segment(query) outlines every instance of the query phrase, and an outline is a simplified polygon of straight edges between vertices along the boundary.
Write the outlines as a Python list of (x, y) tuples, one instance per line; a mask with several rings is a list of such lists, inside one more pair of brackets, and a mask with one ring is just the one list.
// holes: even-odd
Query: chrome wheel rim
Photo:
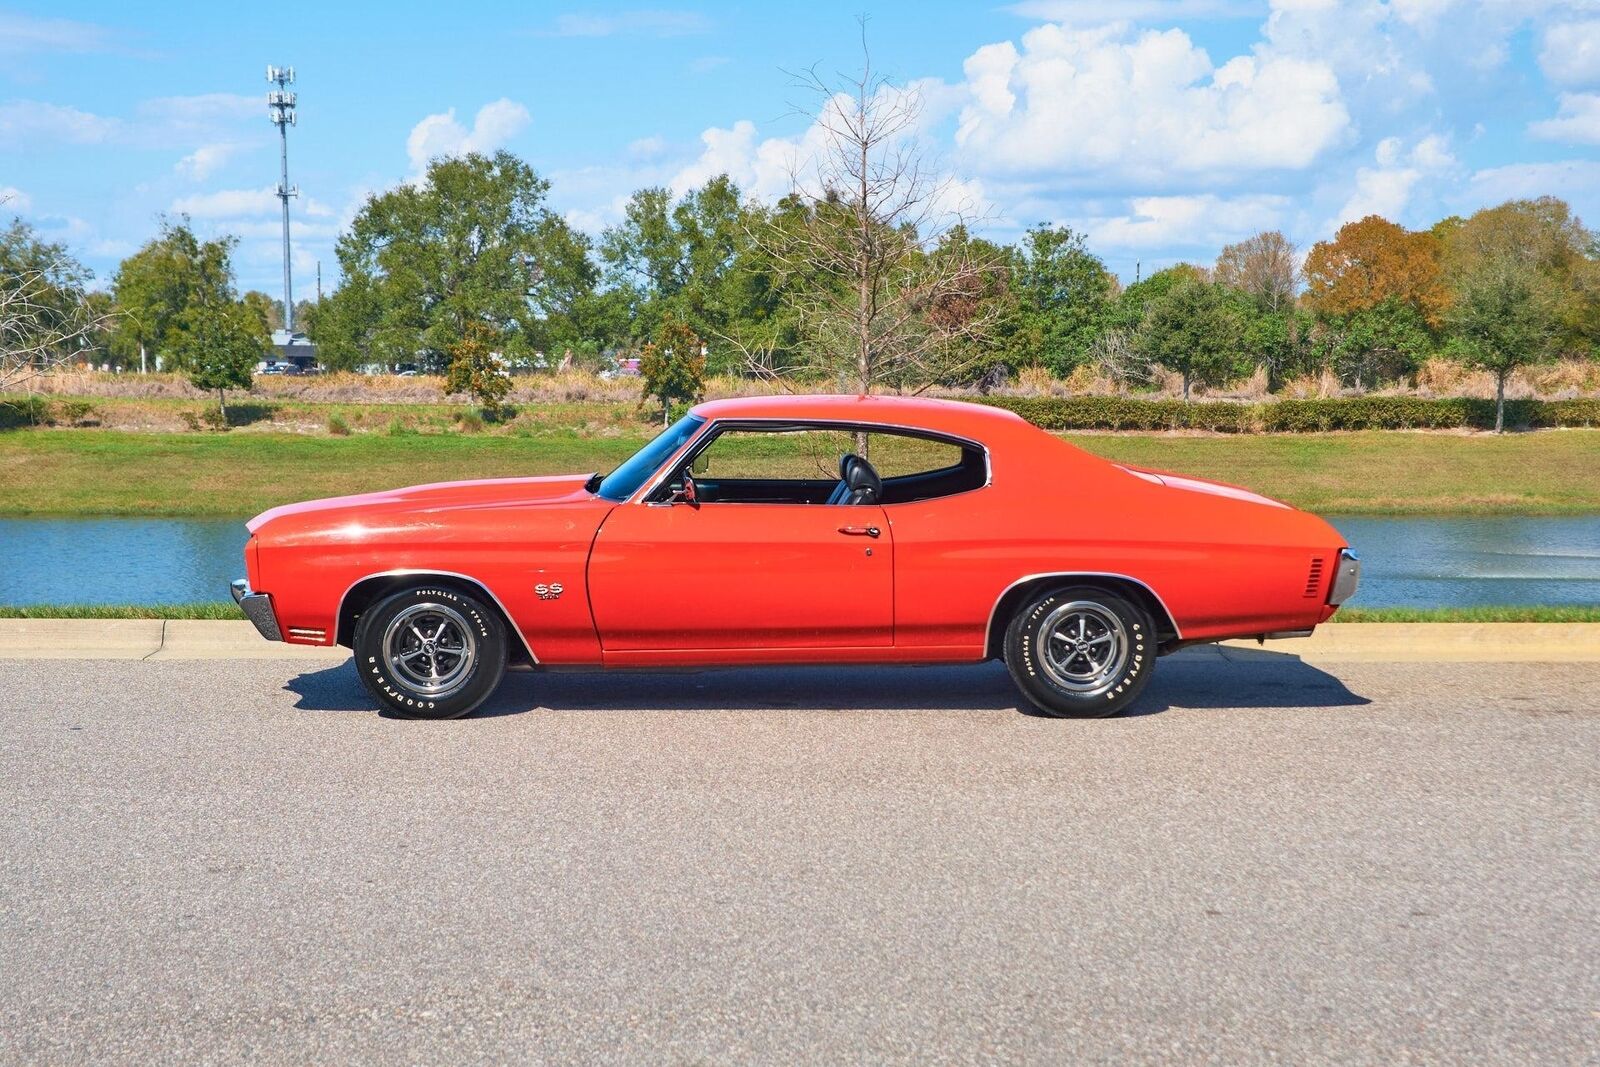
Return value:
[(1092, 692), (1106, 688), (1117, 680), (1128, 663), (1130, 644), (1126, 627), (1115, 613), (1094, 602), (1076, 601), (1054, 607), (1039, 628), (1039, 659), (1045, 675), (1058, 686), (1076, 692)]
[(476, 660), (477, 650), (472, 628), (460, 612), (449, 606), (436, 603), (421, 603), (406, 607), (388, 624), (383, 639), (383, 655), (396, 681), (419, 696), (436, 697), (449, 693), (465, 682)]

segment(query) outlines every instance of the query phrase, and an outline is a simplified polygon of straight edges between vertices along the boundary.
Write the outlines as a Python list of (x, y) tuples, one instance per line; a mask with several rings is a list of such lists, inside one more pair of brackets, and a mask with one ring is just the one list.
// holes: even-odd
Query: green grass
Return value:
[[(1343, 608), (1334, 619), (1339, 623), (1600, 623), (1600, 606), (1590, 607), (1488, 607), (1421, 609), (1392, 608), (1386, 609)], [(204, 603), (146, 606), (122, 605), (56, 605), (0, 606), (0, 618), (97, 619), (233, 620), (244, 618), (232, 602), (221, 601)]]
[(0, 619), (150, 619), (173, 620), (237, 620), (245, 618), (232, 601), (219, 601), (173, 605), (52, 605), (0, 606)]
[[(243, 517), (291, 501), (446, 480), (607, 471), (637, 448), (654, 430), (631, 424), (577, 424), (553, 414), (521, 436), (359, 433), (340, 437), (261, 432), (162, 433), (61, 429), (0, 433), (0, 515)], [(1077, 434), (1068, 440), (1107, 458), (1239, 484), (1297, 506), (1322, 513), (1551, 515), (1600, 513), (1600, 430), (1563, 430), (1509, 435), (1385, 432), (1223, 437), (1150, 434)]]

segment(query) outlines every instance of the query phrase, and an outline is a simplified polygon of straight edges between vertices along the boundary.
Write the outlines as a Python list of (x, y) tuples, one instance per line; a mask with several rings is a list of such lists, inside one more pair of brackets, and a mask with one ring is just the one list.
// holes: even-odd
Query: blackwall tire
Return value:
[(362, 613), (353, 640), (354, 661), (365, 688), (383, 708), (404, 718), (455, 719), (472, 713), (496, 690), (504, 674), (507, 657), (507, 634), (497, 611), (477, 599), (450, 586), (419, 584), (394, 593)]
[(1147, 682), (1157, 654), (1157, 641), (1150, 615), (1140, 606), (1123, 596), (1095, 587), (1067, 587), (1046, 591), (1024, 604), (1008, 625), (1004, 647), (1006, 665), (1025, 698), (1042, 714), (1051, 717), (1103, 717), (1117, 714), (1135, 700)]

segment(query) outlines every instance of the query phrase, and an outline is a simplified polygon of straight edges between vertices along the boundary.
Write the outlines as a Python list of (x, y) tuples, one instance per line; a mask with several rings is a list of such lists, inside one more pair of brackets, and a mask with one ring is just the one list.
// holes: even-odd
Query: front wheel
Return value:
[(1157, 647), (1150, 615), (1131, 600), (1095, 587), (1072, 587), (1045, 592), (1028, 603), (1013, 617), (1005, 636), (1005, 662), (1022, 693), (1041, 713), (1054, 717), (1101, 717), (1116, 714), (1133, 701), (1146, 685)]
[(382, 706), (402, 716), (416, 718), (456, 718), (469, 714), (491, 695), (503, 677), (507, 656), (507, 636), (499, 614), (474, 598), (446, 586), (418, 585), (395, 593), (362, 614), (353, 641), (356, 667), (366, 688)]

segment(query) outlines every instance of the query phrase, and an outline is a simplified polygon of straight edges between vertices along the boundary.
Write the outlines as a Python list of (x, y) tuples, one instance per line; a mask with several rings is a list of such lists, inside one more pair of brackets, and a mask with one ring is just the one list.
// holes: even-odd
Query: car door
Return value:
[[(792, 650), (884, 647), (893, 641), (893, 540), (883, 508), (875, 504), (703, 501), (698, 504), (635, 501), (615, 507), (599, 530), (589, 561), (589, 593), (597, 629), (605, 653), (712, 650)], [(772, 455), (761, 455), (763, 484), (770, 485)], [(720, 484), (735, 485), (723, 470)]]

